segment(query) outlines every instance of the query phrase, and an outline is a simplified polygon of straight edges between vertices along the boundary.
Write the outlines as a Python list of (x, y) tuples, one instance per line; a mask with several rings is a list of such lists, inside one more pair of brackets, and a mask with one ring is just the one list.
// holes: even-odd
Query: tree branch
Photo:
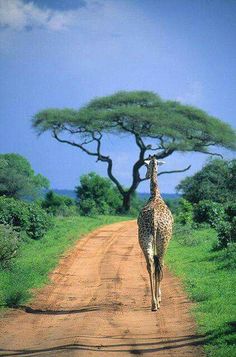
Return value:
[(97, 157), (97, 161), (102, 161), (107, 163), (107, 173), (109, 177), (117, 187), (122, 196), (123, 195), (125, 191), (119, 182), (112, 173), (113, 163), (110, 157), (108, 156), (102, 155), (100, 151), (101, 147), (101, 142), (102, 135), (103, 134), (99, 133), (99, 138), (95, 137), (95, 133), (91, 133), (92, 137), (93, 137), (94, 141), (97, 141), (97, 151), (95, 152), (90, 151), (81, 144), (71, 141), (59, 138), (58, 134), (54, 128), (53, 133), (53, 135), (55, 139), (62, 143), (66, 143), (72, 146), (78, 147), (79, 148), (86, 153), (91, 156), (95, 156)]
[(179, 173), (184, 172), (190, 169), (191, 167), (191, 165), (190, 165), (184, 169), (178, 170), (167, 171), (163, 171), (159, 173), (158, 172), (158, 176), (165, 174), (175, 173)]
[(212, 155), (213, 156), (217, 156), (221, 158), (222, 159), (223, 159), (223, 155), (222, 155), (218, 153), (213, 153), (206, 151), (201, 151), (197, 150), (197, 152), (204, 154)]
[(53, 131), (53, 137), (58, 141), (62, 143), (66, 143), (72, 146), (78, 147), (79, 148), (86, 153), (91, 156), (98, 156), (97, 152), (92, 152), (90, 151), (81, 144), (77, 143), (76, 142), (63, 139), (59, 138), (58, 134), (54, 128)]
[[(190, 164), (187, 168), (179, 170), (165, 171), (161, 171), (163, 172), (158, 173), (158, 177), (159, 176), (163, 174), (178, 173), (184, 172), (190, 169), (191, 167), (191, 166)], [(142, 182), (147, 180), (150, 179), (145, 177), (141, 179), (140, 178), (140, 182)]]

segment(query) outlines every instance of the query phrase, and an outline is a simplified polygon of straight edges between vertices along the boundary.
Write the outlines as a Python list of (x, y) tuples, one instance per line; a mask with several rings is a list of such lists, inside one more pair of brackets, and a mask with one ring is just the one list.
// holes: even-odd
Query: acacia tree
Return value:
[[(163, 159), (178, 151), (189, 151), (209, 153), (209, 147), (224, 147), (228, 149), (235, 149), (235, 133), (229, 125), (197, 108), (181, 104), (174, 101), (164, 101), (155, 93), (144, 91), (138, 91), (126, 92), (122, 91), (109, 96), (94, 99), (85, 106), (78, 110), (68, 109), (48, 109), (38, 112), (33, 119), (33, 126), (39, 134), (49, 130), (57, 141), (68, 144), (80, 149), (87, 154), (93, 156), (99, 161), (107, 163), (107, 174), (116, 186), (123, 198), (123, 208), (127, 211), (130, 207), (131, 196), (145, 178), (141, 177), (140, 170), (144, 163), (144, 157), (152, 151), (156, 154), (158, 159)], [(132, 174), (132, 181), (130, 187), (125, 189), (113, 173), (113, 160), (111, 156), (104, 152), (103, 143), (104, 134), (128, 134), (134, 138), (140, 154), (133, 165)], [(190, 167), (180, 170), (160, 172), (160, 174), (186, 171)]]

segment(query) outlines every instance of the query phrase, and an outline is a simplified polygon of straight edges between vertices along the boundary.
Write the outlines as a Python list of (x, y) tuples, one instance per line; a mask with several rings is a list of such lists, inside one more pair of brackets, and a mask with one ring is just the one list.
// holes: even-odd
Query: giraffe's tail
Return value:
[(163, 278), (163, 271), (162, 266), (160, 262), (160, 260), (157, 255), (154, 255), (154, 261), (155, 271), (155, 275), (158, 279), (160, 282)]

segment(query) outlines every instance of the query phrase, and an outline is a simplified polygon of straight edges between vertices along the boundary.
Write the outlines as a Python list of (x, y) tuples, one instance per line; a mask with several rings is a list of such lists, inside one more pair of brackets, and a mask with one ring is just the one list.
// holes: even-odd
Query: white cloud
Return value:
[(77, 14), (79, 10), (58, 11), (54, 10), (48, 8), (42, 9), (35, 5), (33, 2), (27, 3), (21, 0), (0, 0), (0, 27), (7, 28), (18, 31), (23, 30), (29, 28), (45, 28), (54, 31), (62, 30), (73, 24), (75, 20)]

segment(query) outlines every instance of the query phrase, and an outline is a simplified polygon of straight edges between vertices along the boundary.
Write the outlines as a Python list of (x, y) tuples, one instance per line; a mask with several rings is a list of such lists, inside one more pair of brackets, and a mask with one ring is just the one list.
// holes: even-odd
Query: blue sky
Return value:
[[(37, 138), (31, 127), (31, 118), (37, 111), (50, 107), (67, 107), (78, 108), (94, 97), (111, 94), (119, 90), (152, 90), (166, 99), (175, 99), (185, 103), (198, 106), (235, 127), (236, 105), (235, 95), (236, 91), (236, 1), (232, 0), (105, 0), (69, 0), (65, 1), (47, 0), (24, 1), (20, 0), (0, 0), (0, 153), (16, 152), (26, 157), (31, 163), (34, 170), (48, 177), (53, 188), (74, 188), (80, 175), (93, 171), (106, 176), (106, 165), (96, 163), (94, 159), (69, 146), (58, 143), (51, 138), (50, 133)], [(108, 137), (103, 151), (111, 151), (115, 158), (115, 172), (125, 186), (130, 182), (131, 168), (137, 154), (131, 139)], [(192, 168), (186, 175), (194, 173), (201, 168), (206, 159), (206, 155), (194, 154), (175, 154), (166, 160), (165, 170), (180, 169), (192, 163)], [(174, 188), (187, 173), (161, 176), (159, 180), (162, 192), (174, 192)], [(139, 186), (139, 191), (148, 191), (149, 187), (147, 182)], [(232, 158), (232, 153), (224, 152), (225, 158)]]

